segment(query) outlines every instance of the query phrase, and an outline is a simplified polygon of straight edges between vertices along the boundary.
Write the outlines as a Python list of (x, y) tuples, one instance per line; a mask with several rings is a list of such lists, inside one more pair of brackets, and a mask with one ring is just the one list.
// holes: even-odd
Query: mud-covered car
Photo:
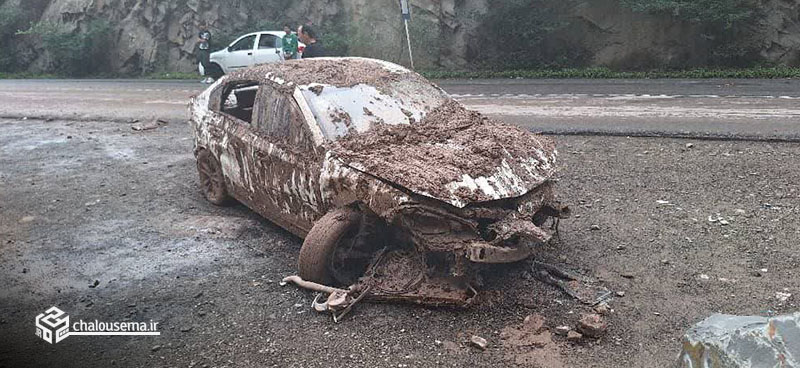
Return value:
[(304, 240), (299, 257), (299, 277), (324, 285), (348, 286), (348, 294), (386, 300), (403, 300), (442, 305), (468, 305), (477, 292), (472, 287), (479, 264), (517, 262), (530, 256), (534, 247), (550, 241), (552, 229), (544, 224), (567, 215), (555, 197), (553, 180), (556, 158), (554, 143), (548, 138), (494, 121), (468, 110), (422, 76), (389, 62), (360, 58), (318, 58), (261, 66), (228, 74), (192, 100), (190, 110), (200, 182), (207, 200), (220, 205), (235, 199)]

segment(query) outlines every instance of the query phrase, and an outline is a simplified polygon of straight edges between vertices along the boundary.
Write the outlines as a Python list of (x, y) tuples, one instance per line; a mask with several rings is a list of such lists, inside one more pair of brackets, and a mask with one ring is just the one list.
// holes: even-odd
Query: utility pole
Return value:
[(404, 23), (405, 31), (407, 42), (411, 67), (412, 70), (414, 70), (414, 64), (410, 36), (409, 30), (408, 23), (411, 19), (411, 9), (408, 0), (400, 0), (402, 16)]

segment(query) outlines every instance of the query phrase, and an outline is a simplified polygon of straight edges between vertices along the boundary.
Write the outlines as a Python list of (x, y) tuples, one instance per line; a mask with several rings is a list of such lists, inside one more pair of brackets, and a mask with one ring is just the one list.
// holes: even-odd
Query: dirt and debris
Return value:
[(588, 337), (597, 338), (601, 337), (605, 334), (608, 327), (607, 323), (603, 317), (599, 314), (595, 313), (589, 313), (587, 314), (582, 314), (577, 326), (577, 331)]
[[(269, 80), (287, 81), (287, 87), (292, 87), (298, 85), (307, 85), (317, 83), (339, 87), (350, 87), (360, 84), (365, 84), (379, 87), (401, 79), (409, 79), (422, 80), (423, 78), (416, 73), (389, 63), (385, 65), (377, 64), (372, 60), (357, 58), (339, 58), (333, 59), (321, 58), (319, 59), (291, 60), (281, 63), (265, 64), (233, 72), (229, 75), (233, 78), (243, 78), (258, 81)], [(322, 92), (321, 88), (314, 92), (318, 94)], [(316, 85), (310, 88), (318, 88)]]
[(324, 86), (322, 85), (315, 85), (308, 88), (315, 94), (318, 96), (321, 94), (324, 88)]
[[(465, 108), (458, 102), (451, 100), (432, 111), (419, 123), (399, 126), (382, 125), (363, 133), (349, 135), (336, 141), (331, 148), (336, 156), (347, 162), (356, 163), (357, 167), (408, 188), (431, 195), (436, 198), (446, 198), (452, 195), (448, 190), (448, 184), (460, 182), (467, 174), (470, 178), (491, 177), (504, 167), (516, 173), (529, 191), (555, 173), (555, 146), (553, 140), (493, 120)], [(481, 191), (461, 187), (460, 196), (466, 196), (472, 201), (483, 201), (496, 199)]]
[[(502, 342), (493, 333), (535, 311), (556, 325), (574, 325), (576, 316), (567, 312), (586, 308), (558, 289), (518, 275), (529, 269), (490, 273), (483, 288), (499, 297), (492, 304), (464, 310), (432, 309), (406, 305), (364, 304), (341, 325), (330, 324), (330, 318), (292, 307), (296, 302), (308, 307), (315, 295), (302, 290), (277, 287), (280, 278), (295, 271), (299, 240), (241, 205), (219, 208), (207, 203), (197, 189), (197, 172), (184, 125), (170, 124), (154, 135), (131, 134), (128, 125), (105, 122), (53, 122), (0, 121), (4, 134), (0, 136), (3, 202), (0, 212), (0, 279), (5, 287), (0, 305), (4, 333), (0, 337), (0, 361), (13, 366), (53, 366), (64, 363), (65, 353), (42, 354), (42, 343), (31, 331), (32, 318), (46, 306), (57, 305), (76, 318), (124, 319), (127, 313), (165, 323), (165, 334), (179, 335), (154, 356), (149, 348), (160, 343), (148, 338), (71, 339), (59, 344), (75, 344), (100, 353), (84, 355), (84, 366), (145, 366), (156, 357), (169, 366), (222, 366), (237, 362), (263, 362), (266, 358), (280, 366), (460, 366), (493, 367), (527, 362), (533, 368), (544, 364), (527, 356), (529, 348), (501, 350)], [(678, 139), (566, 136), (558, 138), (561, 150), (585, 153), (563, 156), (561, 191), (566, 198), (603, 199), (590, 208), (575, 208), (580, 217), (562, 224), (558, 244), (542, 248), (536, 259), (578, 266), (604, 279), (613, 290), (625, 290), (624, 298), (615, 299), (606, 338), (561, 345), (559, 357), (569, 367), (670, 366), (680, 351), (679, 340), (688, 327), (717, 311), (735, 314), (787, 313), (798, 310), (798, 256), (796, 202), (800, 189), (800, 146), (784, 143), (703, 141), (689, 152), (677, 154), (687, 141)], [(235, 236), (220, 238), (185, 229), (186, 220), (211, 215), (235, 221), (253, 222)], [(704, 220), (709, 213), (732, 214), (736, 208), (746, 209), (752, 218), (737, 220), (737, 228), (716, 226)], [(489, 350), (480, 353), (461, 343), (474, 333), (493, 340)], [(737, 283), (722, 283), (715, 277), (700, 283), (699, 272), (741, 280)], [(647, 206), (662, 198), (681, 204), (684, 209)], [(713, 151), (747, 153), (707, 159)], [(783, 303), (776, 299), (776, 291), (794, 294)], [(92, 211), (86, 211), (84, 203), (103, 198)], [(634, 280), (619, 277), (625, 269), (637, 273)], [(602, 224), (605, 231), (586, 232), (592, 223)], [(101, 279), (103, 287), (88, 289), (86, 284)], [(179, 326), (194, 325), (192, 332), (179, 334)], [(36, 216), (33, 222), (18, 224), (22, 216)], [(251, 279), (263, 280), (265, 286), (252, 288)], [(96, 301), (90, 308), (80, 300), (89, 297)], [(634, 156), (645, 149), (653, 153), (646, 158)], [(674, 260), (670, 267), (661, 267), (660, 259)], [(469, 331), (465, 338), (452, 341), (462, 331)], [(237, 349), (219, 341), (236, 341)]]
[(539, 314), (533, 314), (526, 317), (520, 324), (510, 325), (503, 328), (500, 333), (501, 343), (504, 359), (516, 365), (523, 366), (554, 367), (552, 368), (566, 367), (561, 355), (562, 350), (558, 343), (553, 340), (553, 335), (545, 325), (547, 319)]
[(156, 129), (160, 127), (168, 124), (168, 122), (164, 120), (160, 119), (155, 119), (148, 122), (142, 123), (135, 123), (130, 127), (135, 131), (143, 131)]

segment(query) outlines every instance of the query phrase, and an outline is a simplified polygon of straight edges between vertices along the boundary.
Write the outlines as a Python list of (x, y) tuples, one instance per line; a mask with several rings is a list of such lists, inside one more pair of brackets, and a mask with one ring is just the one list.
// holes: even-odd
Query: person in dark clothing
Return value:
[(205, 25), (201, 25), (201, 30), (198, 35), (197, 56), (197, 60), (199, 64), (203, 66), (203, 75), (208, 77), (203, 80), (203, 83), (209, 83), (213, 82), (213, 78), (209, 75), (210, 67), (209, 59), (210, 55), (210, 47), (209, 42), (211, 37), (211, 33), (208, 30)]
[(322, 57), (327, 56), (326, 50), (322, 44), (317, 38), (316, 32), (311, 25), (303, 25), (298, 28), (298, 33), (301, 43), (302, 42), (306, 45), (303, 53), (302, 58)]

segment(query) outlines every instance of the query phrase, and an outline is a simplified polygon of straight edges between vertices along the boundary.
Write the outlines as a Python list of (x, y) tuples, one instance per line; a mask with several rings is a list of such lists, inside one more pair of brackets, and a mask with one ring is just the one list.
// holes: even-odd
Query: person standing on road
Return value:
[(199, 65), (202, 66), (202, 75), (207, 77), (201, 82), (206, 83), (211, 83), (215, 80), (209, 75), (210, 64), (209, 62), (210, 52), (210, 47), (209, 43), (211, 36), (211, 34), (204, 23), (201, 26), (201, 30), (198, 35), (198, 47), (197, 57)]
[(318, 36), (312, 26), (307, 24), (299, 27), (297, 33), (301, 42), (302, 42), (306, 45), (301, 58), (310, 58), (327, 56), (326, 50), (322, 44), (317, 38)]
[(282, 44), (284, 55), (284, 60), (289, 60), (297, 58), (298, 52), (298, 36), (292, 32), (292, 27), (288, 23), (284, 25), (284, 29), (285, 35), (282, 39)]

